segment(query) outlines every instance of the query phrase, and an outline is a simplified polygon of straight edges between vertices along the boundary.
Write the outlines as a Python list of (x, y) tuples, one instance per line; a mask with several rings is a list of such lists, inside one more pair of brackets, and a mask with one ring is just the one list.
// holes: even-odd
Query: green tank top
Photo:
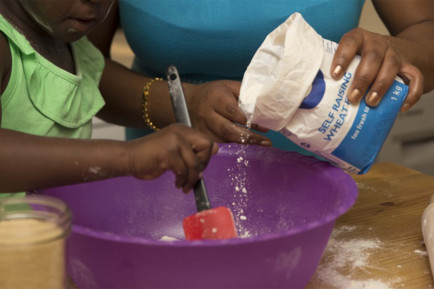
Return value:
[(92, 131), (92, 117), (102, 108), (105, 103), (98, 88), (104, 65), (104, 56), (84, 37), (70, 44), (75, 63), (76, 74), (72, 74), (56, 66), (38, 53), (34, 49), (23, 35), (16, 30), (5, 18), (0, 15), (0, 30), (8, 39), (12, 60), (12, 69), (7, 87), (1, 97), (2, 114), (1, 127), (30, 134), (44, 136), (74, 138), (90, 138)]

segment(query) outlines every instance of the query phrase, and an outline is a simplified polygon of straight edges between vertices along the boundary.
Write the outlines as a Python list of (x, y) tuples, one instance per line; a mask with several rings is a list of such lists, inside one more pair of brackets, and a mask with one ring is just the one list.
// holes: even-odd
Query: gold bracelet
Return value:
[(156, 131), (158, 131), (159, 130), (151, 120), (150, 118), (150, 114), (148, 109), (148, 105), (149, 103), (148, 98), (150, 93), (150, 89), (153, 83), (159, 81), (163, 81), (163, 78), (156, 77), (154, 78), (153, 78), (147, 82), (143, 89), (143, 118), (147, 126), (152, 129)]

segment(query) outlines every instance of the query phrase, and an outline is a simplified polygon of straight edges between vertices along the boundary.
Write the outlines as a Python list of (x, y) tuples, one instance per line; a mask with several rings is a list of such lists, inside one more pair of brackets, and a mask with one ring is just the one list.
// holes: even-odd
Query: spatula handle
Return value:
[[(177, 70), (175, 66), (169, 66), (167, 72), (167, 77), (169, 89), (172, 105), (174, 111), (175, 117), (176, 122), (185, 124), (190, 127), (192, 126), (191, 124), (183, 90), (180, 78)], [(198, 212), (205, 210), (212, 208), (211, 207), (205, 186), (203, 179), (201, 179), (195, 184), (194, 191), (196, 205)]]

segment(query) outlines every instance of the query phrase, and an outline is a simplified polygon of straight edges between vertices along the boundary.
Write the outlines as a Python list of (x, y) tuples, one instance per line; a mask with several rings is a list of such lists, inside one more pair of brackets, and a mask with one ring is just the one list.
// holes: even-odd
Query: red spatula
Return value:
[[(200, 179), (194, 187), (194, 191), (196, 206), (198, 212), (185, 218), (183, 222), (184, 233), (186, 240), (217, 239), (225, 239), (237, 237), (237, 234), (232, 213), (227, 207), (223, 207), (211, 208), (207, 193), (203, 179)], [(179, 75), (176, 67), (170, 66), (167, 72), (168, 86), (176, 121), (187, 125), (191, 127), (191, 124)]]

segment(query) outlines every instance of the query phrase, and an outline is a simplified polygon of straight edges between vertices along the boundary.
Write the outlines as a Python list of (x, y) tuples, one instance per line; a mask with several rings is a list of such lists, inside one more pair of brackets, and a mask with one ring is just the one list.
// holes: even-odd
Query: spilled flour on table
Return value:
[(413, 253), (419, 254), (421, 256), (428, 256), (428, 252), (426, 251), (421, 250), (417, 249), (413, 251), (415, 252)]
[(357, 272), (364, 272), (372, 270), (381, 270), (381, 268), (374, 268), (369, 263), (370, 252), (382, 249), (383, 244), (380, 240), (373, 238), (359, 239), (351, 239), (339, 240), (338, 236), (353, 231), (357, 228), (353, 226), (341, 226), (333, 231), (327, 246), (323, 257), (326, 262), (322, 262), (318, 268), (315, 276), (324, 283), (335, 288), (356, 289), (372, 288), (373, 289), (393, 289), (392, 284), (378, 279), (357, 280), (356, 276)]

